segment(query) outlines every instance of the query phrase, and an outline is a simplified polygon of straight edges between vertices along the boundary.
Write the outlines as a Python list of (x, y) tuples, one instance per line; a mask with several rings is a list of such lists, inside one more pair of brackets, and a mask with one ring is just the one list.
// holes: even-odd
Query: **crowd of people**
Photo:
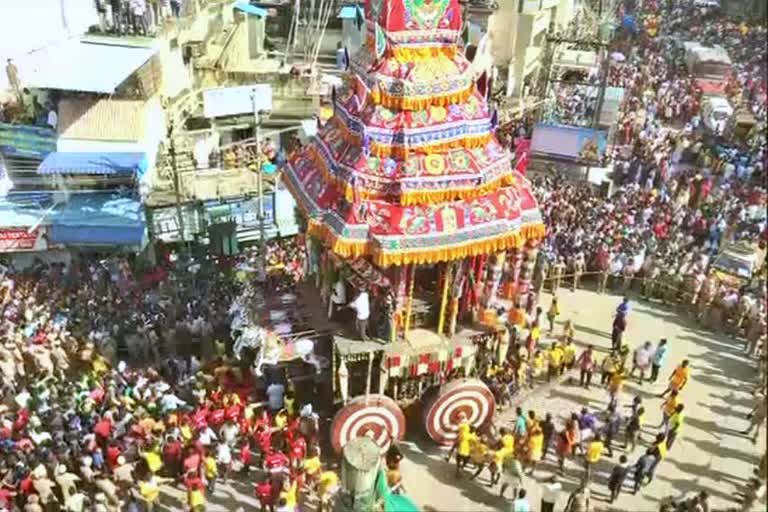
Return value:
[[(123, 258), (75, 261), (68, 265), (40, 263), (21, 272), (5, 266), (0, 292), (0, 371), (3, 380), (0, 401), (0, 511), (138, 511), (155, 509), (167, 493), (166, 486), (176, 486), (187, 494), (186, 510), (203, 511), (217, 483), (250, 471), (256, 497), (264, 510), (296, 512), (299, 500), (316, 499), (322, 509), (338, 489), (337, 474), (320, 461), (319, 419), (310, 401), (301, 402), (281, 366), (266, 368), (261, 379), (249, 372), (248, 364), (232, 358), (228, 311), (232, 298), (238, 293), (237, 263), (253, 255), (246, 254), (237, 259), (214, 261), (180, 270), (169, 260), (139, 276), (137, 263)], [(270, 247), (270, 256), (291, 249)]]
[[(710, 323), (718, 324), (729, 319), (741, 329), (743, 308), (748, 305), (755, 320), (764, 321), (765, 311), (762, 288), (753, 284), (760, 281), (768, 233), (766, 225), (766, 139), (763, 131), (756, 131), (745, 141), (739, 142), (709, 135), (700, 127), (701, 91), (692, 77), (671, 58), (668, 39), (650, 40), (646, 45), (632, 45), (627, 60), (610, 68), (609, 85), (625, 87), (625, 100), (619, 119), (613, 154), (612, 190), (609, 196), (589, 183), (574, 183), (562, 176), (537, 176), (533, 181), (549, 229), (536, 268), (537, 289), (546, 280), (560, 282), (559, 276), (597, 272), (599, 291), (611, 285), (625, 289), (639, 284), (642, 292), (672, 302), (682, 301), (693, 306), (699, 316), (715, 317)], [(742, 286), (714, 279), (711, 264), (715, 256), (726, 248), (746, 244), (758, 257), (753, 282)], [(735, 64), (735, 77), (728, 88), (732, 96), (739, 99), (764, 123), (765, 81), (751, 53), (744, 64)], [(714, 22), (703, 24), (721, 36), (725, 30), (735, 42), (727, 48), (754, 47), (756, 35), (766, 32), (763, 26)], [(680, 8), (674, 8), (669, 30), (679, 29)]]
[[(537, 510), (525, 497), (533, 484), (528, 479), (547, 458), (557, 467), (556, 476), (543, 482), (541, 511), (552, 511), (563, 493), (563, 478), (571, 465), (583, 467), (579, 485), (568, 498), (565, 512), (583, 512), (595, 509), (590, 485), (596, 465), (614, 456), (615, 449), (623, 452), (608, 470), (606, 497), (612, 504), (626, 488), (635, 494), (653, 481), (656, 470), (673, 447), (685, 424), (686, 388), (691, 378), (691, 365), (687, 359), (670, 368), (668, 339), (661, 339), (655, 346), (649, 341), (632, 348), (614, 333), (613, 349), (601, 357), (595, 347), (590, 345), (578, 353), (573, 343), (574, 330), (571, 321), (564, 322), (562, 334), (555, 335), (550, 326), (551, 344), (543, 343), (539, 326), (544, 314), (540, 306), (531, 315), (518, 307), (510, 312), (508, 323), (512, 334), (478, 355), (478, 372), (495, 394), (501, 411), (519, 389), (532, 387), (537, 382), (555, 382), (590, 389), (594, 384), (605, 390), (607, 406), (600, 411), (583, 408), (566, 417), (559, 411), (541, 413), (516, 407), (514, 419), (499, 428), (493, 425), (483, 431), (461, 422), (455, 445), (449, 453), (448, 460), (456, 453), (456, 477), (460, 479), (468, 465), (474, 470), (470, 480), (477, 478), (487, 469), (489, 486), (499, 486), (500, 496), (504, 497), (508, 489), (513, 489), (511, 510), (518, 512)], [(759, 372), (753, 392), (754, 404), (743, 433), (755, 443), (766, 420), (766, 359), (763, 346), (758, 360)], [(755, 473), (742, 490), (739, 510), (748, 511), (763, 497), (767, 475), (766, 452), (762, 451)], [(666, 387), (656, 404), (647, 403), (640, 395), (629, 397), (624, 390), (626, 382), (636, 380), (640, 385), (659, 382), (668, 371)], [(629, 299), (623, 299), (614, 315), (614, 331), (625, 329), (631, 308)], [(682, 502), (693, 508), (679, 510), (709, 510), (707, 492), (702, 492)], [(662, 418), (660, 425), (647, 425), (645, 418), (651, 407), (659, 407)], [(551, 325), (559, 313), (555, 298), (546, 315)], [(601, 379), (593, 384), (593, 377), (597, 373)]]
[[(533, 292), (507, 311), (506, 332), (498, 343), (480, 352), (477, 371), (491, 388), (502, 410), (522, 390), (575, 371), (566, 379), (588, 388), (596, 371), (607, 394), (605, 411), (581, 410), (562, 423), (551, 413), (517, 409), (513, 427), (479, 432), (467, 426), (460, 427), (456, 447), (456, 475), (461, 476), (466, 466), (473, 466), (473, 479), (489, 469), (489, 485), (500, 485), (501, 495), (513, 488), (511, 511), (537, 510), (526, 495), (532, 489), (526, 479), (549, 453), (563, 475), (570, 459), (583, 464), (582, 483), (568, 499), (567, 511), (593, 510), (589, 483), (595, 466), (621, 443), (625, 452), (608, 471), (606, 494), (613, 503), (626, 484), (634, 492), (647, 485), (684, 428), (686, 388), (691, 369), (688, 361), (682, 361), (672, 370), (659, 406), (621, 395), (628, 379), (656, 382), (666, 370), (667, 341), (645, 342), (634, 348), (624, 339), (630, 302), (626, 298), (615, 313), (611, 330), (612, 350), (599, 360), (593, 346), (578, 354), (573, 342), (573, 322), (565, 321), (563, 333), (553, 337), (554, 321), (560, 314), (556, 293), (565, 283), (578, 288), (584, 275), (595, 273), (599, 293), (611, 288), (625, 295), (636, 289), (643, 297), (681, 305), (707, 326), (746, 338), (744, 350), (759, 359), (755, 404), (744, 432), (755, 442), (766, 417), (765, 394), (766, 309), (764, 257), (768, 232), (766, 224), (766, 139), (763, 130), (753, 130), (744, 141), (710, 135), (702, 128), (701, 111), (704, 96), (696, 81), (673, 56), (670, 38), (644, 38), (642, 45), (635, 39), (613, 49), (625, 52), (627, 58), (611, 63), (608, 85), (625, 88), (625, 99), (619, 116), (611, 159), (614, 169), (610, 194), (586, 182), (575, 182), (562, 175), (533, 176), (532, 180), (548, 230), (535, 266)], [(690, 24), (690, 5), (674, 4), (663, 30), (680, 38), (724, 45), (734, 59), (734, 75), (725, 88), (731, 102), (749, 110), (760, 123), (765, 122), (766, 96), (764, 49), (758, 42), (765, 34), (765, 26), (726, 22), (705, 13), (707, 23)], [(752, 275), (745, 279), (720, 279), (711, 264), (719, 253), (732, 246), (741, 246), (758, 255)], [(754, 476), (739, 493), (740, 510), (751, 510), (765, 492), (766, 459), (764, 450)], [(560, 123), (581, 125), (588, 105), (577, 95), (562, 95), (555, 110)], [(663, 499), (662, 510), (711, 510), (706, 491), (675, 504)], [(541, 510), (552, 510), (562, 489), (561, 477), (543, 482)], [(650, 428), (644, 420), (649, 407), (661, 407), (663, 423)], [(537, 295), (547, 285), (555, 297), (549, 307), (537, 304)], [(547, 323), (553, 342), (543, 343)]]
[(122, 35), (126, 34), (148, 36), (152, 36), (165, 19), (172, 17), (180, 18), (184, 4), (184, 0), (94, 0), (94, 6), (98, 15), (100, 32)]
[[(612, 317), (612, 350), (600, 358), (595, 347), (576, 350), (574, 324), (568, 320), (557, 337), (554, 328), (561, 314), (556, 295), (566, 276), (577, 289), (582, 275), (596, 273), (598, 292), (613, 287), (628, 295), (636, 286), (644, 297), (684, 306), (706, 325), (746, 337), (745, 352), (760, 356), (760, 383), (745, 432), (755, 440), (765, 421), (765, 276), (756, 268), (752, 279), (736, 284), (718, 279), (710, 264), (725, 247), (745, 242), (764, 255), (766, 241), (766, 137), (758, 130), (742, 143), (705, 133), (701, 125), (702, 91), (680, 63), (670, 58), (672, 41), (645, 37), (616, 42), (625, 59), (610, 66), (608, 83), (626, 90), (613, 145), (613, 192), (605, 194), (586, 183), (573, 183), (561, 176), (535, 177), (532, 181), (548, 229), (534, 269), (532, 294), (506, 311), (503, 333), (480, 351), (476, 371), (493, 392), (500, 410), (511, 405), (515, 395), (544, 381), (605, 388), (605, 410), (579, 409), (561, 421), (552, 413), (517, 408), (513, 425), (479, 431), (464, 420), (459, 427), (455, 451), (457, 478), (471, 465), (473, 480), (485, 475), (503, 498), (511, 490), (514, 512), (537, 510), (528, 500), (528, 479), (549, 458), (560, 472), (545, 483), (540, 511), (553, 511), (563, 491), (563, 476), (580, 466), (580, 486), (568, 497), (567, 512), (592, 511), (595, 468), (620, 451), (607, 479), (609, 501), (614, 502), (627, 487), (634, 493), (650, 483), (684, 428), (691, 364), (685, 359), (670, 367), (666, 339), (631, 347), (623, 335), (631, 314), (630, 299), (623, 300)], [(267, 368), (259, 378), (232, 355), (231, 306), (243, 286), (240, 271), (255, 260), (250, 254), (184, 267), (170, 257), (150, 272), (124, 257), (82, 259), (68, 265), (40, 263), (24, 271), (5, 269), (0, 286), (0, 510), (96, 512), (154, 510), (174, 485), (187, 495), (187, 510), (204, 510), (218, 483), (248, 473), (262, 510), (294, 512), (304, 500), (326, 509), (340, 486), (336, 472), (320, 459), (320, 426), (315, 403), (300, 400), (281, 367)], [(689, 24), (690, 6), (676, 4), (666, 8), (662, 32), (726, 46), (734, 62), (734, 75), (727, 87), (727, 95), (764, 123), (767, 111), (764, 51), (765, 27), (707, 17), (700, 24)], [(103, 31), (150, 33), (147, 1), (97, 0)], [(313, 265), (300, 241), (268, 245), (265, 271), (278, 272), (294, 284), (304, 280)], [(593, 97), (565, 87), (558, 97), (558, 122), (588, 124), (594, 113)], [(623, 392), (628, 379), (656, 382), (668, 376), (666, 389), (654, 403)], [(767, 462), (764, 453), (754, 479), (744, 489), (741, 506), (747, 511), (763, 493)], [(368, 295), (354, 310), (361, 336), (367, 339)], [(331, 298), (330, 315), (347, 302), (340, 278)], [(709, 510), (709, 498), (704, 491), (688, 499), (689, 510)], [(509, 128), (509, 141), (531, 134), (530, 119)], [(401, 484), (396, 454), (386, 460), (391, 485)], [(547, 306), (536, 304), (536, 296), (548, 282), (555, 299)], [(644, 418), (651, 408), (661, 408), (662, 424), (649, 427)], [(178, 17), (181, 1), (156, 2)], [(224, 154), (224, 163), (245, 155)], [(544, 343), (547, 327), (553, 342)]]

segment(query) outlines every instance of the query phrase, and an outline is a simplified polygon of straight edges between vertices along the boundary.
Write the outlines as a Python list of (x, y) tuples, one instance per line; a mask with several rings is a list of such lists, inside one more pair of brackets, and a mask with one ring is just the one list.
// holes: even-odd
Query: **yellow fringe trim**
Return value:
[(428, 248), (412, 250), (405, 252), (385, 253), (378, 249), (373, 252), (374, 263), (380, 267), (399, 266), (407, 264), (430, 264), (455, 260), (485, 254), (489, 254), (513, 248), (522, 248), (526, 242), (532, 239), (542, 239), (545, 233), (545, 226), (539, 223), (526, 225), (516, 232), (503, 235), (484, 241), (468, 241), (461, 245), (439, 249)]
[(406, 147), (381, 144), (371, 141), (370, 146), (370, 152), (376, 156), (383, 158), (394, 156), (405, 160), (410, 154), (417, 153), (423, 154), (440, 153), (453, 149), (459, 148), (472, 149), (487, 145), (493, 139), (493, 134), (490, 133), (482, 135), (464, 137), (453, 141)]
[[(381, 158), (385, 158), (393, 156), (403, 159), (414, 153), (424, 154), (439, 153), (458, 148), (473, 149), (487, 145), (495, 136), (490, 132), (482, 135), (467, 136), (447, 142), (442, 142), (404, 147), (378, 143), (374, 141), (370, 142), (369, 151), (374, 155)], [(350, 144), (357, 144), (361, 143), (362, 136), (352, 131), (342, 122), (340, 118), (334, 118), (333, 122), (341, 131), (346, 142)]]
[(396, 47), (388, 50), (388, 55), (401, 62), (415, 62), (434, 59), (436, 58), (445, 57), (452, 60), (457, 54), (457, 48), (453, 46), (438, 47), (410, 48)]
[(330, 228), (326, 225), (314, 219), (310, 219), (308, 227), (308, 234), (320, 238), (329, 249), (335, 254), (343, 258), (358, 258), (370, 253), (370, 245), (368, 241), (354, 241), (341, 238)]
[(494, 181), (479, 186), (464, 188), (451, 188), (443, 190), (417, 190), (400, 193), (400, 203), (405, 206), (423, 204), (435, 204), (437, 203), (472, 199), (485, 194), (496, 191), (501, 187), (514, 184), (516, 180), (515, 176), (511, 173), (498, 176)]
[(467, 100), (474, 92), (475, 85), (472, 83), (467, 87), (460, 91), (442, 95), (438, 95), (427, 97), (413, 97), (391, 96), (377, 87), (372, 89), (369, 96), (374, 103), (391, 109), (415, 111), (424, 110), (431, 106), (444, 106), (461, 103)]
[[(398, 197), (401, 205), (405, 206), (421, 204), (433, 204), (452, 201), (473, 199), (479, 196), (495, 191), (504, 186), (514, 185), (517, 179), (512, 171), (502, 175), (493, 181), (480, 186), (459, 188), (450, 188), (442, 190), (416, 190), (400, 193)], [(355, 190), (350, 183), (342, 180), (330, 173), (324, 159), (314, 145), (309, 145), (308, 153), (317, 167), (322, 173), (324, 178), (344, 194), (345, 199), (351, 203), (356, 199), (369, 200), (380, 200), (388, 198), (386, 194), (366, 189)]]

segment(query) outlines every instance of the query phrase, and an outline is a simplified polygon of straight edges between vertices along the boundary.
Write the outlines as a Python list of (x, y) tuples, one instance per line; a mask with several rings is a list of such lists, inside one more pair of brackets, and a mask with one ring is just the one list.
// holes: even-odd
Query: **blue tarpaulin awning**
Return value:
[(251, 5), (248, 1), (244, 0), (238, 0), (231, 6), (247, 14), (253, 15), (261, 17), (265, 17), (268, 15), (268, 11), (265, 9), (257, 6)]
[(51, 220), (50, 242), (55, 244), (76, 245), (120, 245), (143, 246), (145, 239), (145, 217), (140, 201), (131, 197), (107, 193), (73, 194)]
[(337, 17), (337, 18), (342, 19), (356, 19), (358, 15), (358, 11), (364, 18), (364, 14), (362, 8), (358, 5), (349, 5), (342, 7)]
[(148, 161), (146, 153), (70, 152), (55, 152), (48, 155), (40, 165), (37, 172), (42, 175), (61, 174), (125, 175), (136, 175), (140, 177), (147, 171)]

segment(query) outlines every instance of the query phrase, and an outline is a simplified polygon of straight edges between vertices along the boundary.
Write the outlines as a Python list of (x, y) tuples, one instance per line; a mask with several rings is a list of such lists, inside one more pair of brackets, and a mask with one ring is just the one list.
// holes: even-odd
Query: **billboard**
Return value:
[(588, 165), (597, 164), (604, 156), (607, 146), (607, 131), (571, 126), (539, 123), (534, 128), (531, 143), (531, 151), (534, 156), (568, 161)]
[(205, 118), (212, 118), (246, 114), (251, 114), (255, 111), (272, 111), (272, 90), (269, 84), (254, 84), (253, 85), (208, 89), (203, 91), (203, 109)]

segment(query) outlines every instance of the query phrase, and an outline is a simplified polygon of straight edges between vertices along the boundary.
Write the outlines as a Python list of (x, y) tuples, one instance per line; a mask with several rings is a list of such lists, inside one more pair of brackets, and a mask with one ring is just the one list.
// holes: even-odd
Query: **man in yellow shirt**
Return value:
[(467, 415), (460, 411), (458, 421), (459, 419), (459, 424), (457, 428), (457, 437), (448, 454), (446, 458), (446, 462), (450, 462), (450, 459), (452, 455), (457, 448), (460, 439), (468, 434), (470, 425), (466, 416)]
[(670, 418), (674, 413), (679, 403), (678, 395), (678, 391), (672, 391), (670, 395), (663, 403), (661, 408), (662, 410), (662, 422), (658, 427), (663, 428), (666, 430)]
[(674, 412), (669, 420), (666, 439), (666, 446), (667, 450), (671, 449), (678, 435), (684, 420), (684, 404), (678, 404)]
[(320, 499), (320, 507), (318, 508), (318, 512), (322, 512), (329, 505), (331, 500), (339, 488), (339, 479), (335, 472), (331, 471), (325, 471), (321, 473), (319, 480), (318, 491)]
[(531, 370), (530, 383), (532, 387), (536, 379), (541, 376), (544, 370), (545, 363), (545, 359), (543, 355), (539, 349), (535, 353), (530, 366)]
[(674, 371), (670, 377), (668, 387), (659, 397), (663, 397), (668, 393), (677, 391), (678, 392), (682, 390), (688, 382), (690, 375), (689, 361), (686, 358)]
[(473, 443), (477, 441), (477, 436), (475, 426), (470, 426), (468, 431), (466, 433), (460, 432), (458, 439), (456, 463), (456, 477), (461, 478), (461, 470), (465, 468), (470, 459), (471, 447)]
[(589, 486), (591, 479), (594, 466), (600, 461), (604, 447), (604, 445), (600, 434), (596, 434), (593, 440), (588, 445), (585, 454), (585, 470), (584, 484)]
[(618, 407), (619, 399), (624, 383), (626, 375), (624, 371), (618, 369), (611, 377), (608, 385), (609, 395), (609, 409), (612, 405), (614, 408)]
[(551, 381), (552, 377), (560, 374), (564, 356), (563, 350), (557, 342), (553, 342), (552, 346), (548, 352), (548, 365), (547, 382)]
[(565, 344), (563, 348), (563, 364), (561, 367), (561, 376), (565, 371), (566, 369), (569, 370), (573, 368), (575, 364), (576, 358), (576, 349), (573, 343), (573, 339), (569, 337), (566, 340)]
[(667, 451), (666, 437), (664, 433), (658, 433), (654, 443), (650, 449), (652, 452), (655, 458), (648, 473), (648, 479), (647, 483), (650, 483), (653, 479), (656, 470), (660, 462), (666, 457)]
[[(472, 463), (477, 469), (470, 479), (473, 480), (482, 472), (489, 460), (489, 450), (488, 446), (481, 437), (476, 437), (471, 446), (470, 451), (470, 459)], [(490, 478), (493, 479), (493, 473)]]
[(601, 385), (606, 386), (609, 382), (614, 373), (618, 370), (620, 363), (617, 351), (613, 351), (608, 355), (606, 355), (602, 362), (601, 367)]
[(527, 449), (528, 455), (527, 460), (529, 469), (528, 474), (532, 476), (536, 466), (543, 457), (543, 450), (544, 440), (543, 431), (537, 423), (529, 432)]

